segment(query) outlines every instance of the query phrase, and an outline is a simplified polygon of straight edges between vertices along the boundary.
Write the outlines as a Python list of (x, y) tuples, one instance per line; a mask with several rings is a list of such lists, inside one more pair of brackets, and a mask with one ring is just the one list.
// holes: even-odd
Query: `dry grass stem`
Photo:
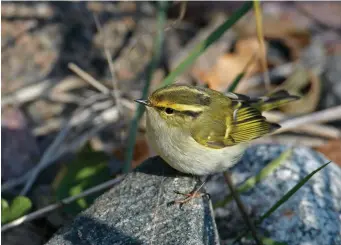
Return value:
[[(7, 182), (2, 185), (1, 191), (4, 191), (25, 183), (25, 185), (21, 192), (21, 195), (25, 195), (30, 189), (40, 172), (64, 154), (77, 149), (85, 143), (88, 139), (96, 134), (100, 130), (119, 119), (119, 115), (117, 107), (114, 106), (112, 100), (108, 100), (107, 95), (96, 94), (83, 101), (82, 105), (73, 112), (72, 117), (61, 125), (62, 129), (43, 155), (40, 161), (33, 169), (23, 176)], [(85, 128), (84, 133), (79, 133), (79, 128)], [(74, 133), (73, 139), (66, 139), (71, 137)]]
[(279, 123), (282, 127), (278, 130), (278, 133), (286, 131), (300, 127), (304, 127), (307, 125), (315, 123), (324, 123), (339, 120), (341, 120), (341, 106), (338, 106), (330, 108), (324, 110), (312, 113), (308, 115), (301, 116), (296, 118), (284, 120), (285, 121)]
[(187, 7), (187, 1), (183, 1), (179, 3), (180, 5), (180, 10), (178, 18), (174, 21), (167, 27), (163, 30), (165, 31), (169, 31), (168, 30), (176, 28), (179, 23), (180, 22), (182, 21), (185, 15)]
[(123, 180), (125, 176), (120, 176), (116, 178), (105, 182), (89, 189), (77, 195), (72, 196), (64, 199), (57, 203), (49, 205), (43, 208), (22, 217), (2, 226), (1, 228), (1, 232), (3, 232), (10, 229), (43, 216), (55, 210), (73, 202), (79, 199), (90, 195), (103, 190), (111, 187), (117, 184)]
[(263, 25), (261, 8), (259, 0), (253, 0), (255, 13), (256, 17), (256, 23), (257, 35), (260, 47), (261, 57), (261, 64), (263, 69), (264, 75), (265, 86), (268, 92), (269, 90), (270, 92), (271, 86), (270, 77), (269, 76), (267, 60), (267, 55), (265, 47), (264, 37), (263, 30)]
[(252, 142), (253, 145), (262, 144), (275, 144), (296, 145), (303, 145), (307, 147), (317, 147), (325, 144), (329, 141), (327, 140), (316, 137), (306, 136), (285, 135), (284, 135), (271, 135), (271, 136), (260, 138)]
[(101, 83), (95, 79), (89, 74), (80, 68), (75, 64), (73, 63), (69, 63), (68, 65), (69, 69), (73, 71), (76, 74), (87, 82), (94, 87), (104, 94), (110, 94), (110, 90), (105, 86)]
[(113, 94), (116, 104), (119, 107), (117, 108), (121, 108), (120, 103), (120, 95), (117, 81), (115, 68), (113, 63), (112, 60), (112, 56), (108, 48), (106, 36), (105, 38), (105, 32), (103, 32), (103, 28), (102, 28), (99, 20), (96, 14), (93, 15), (98, 32), (103, 35), (104, 52), (106, 57), (111, 75), (112, 79)]
[[(341, 138), (341, 131), (338, 129), (332, 126), (323, 125), (319, 124), (307, 124), (296, 128), (288, 129), (283, 131), (283, 130), (279, 132), (276, 131), (274, 134), (280, 133), (286, 131), (290, 131), (306, 133), (312, 135), (328, 138), (332, 139), (336, 139)], [(277, 122), (282, 121), (288, 119), (286, 115), (282, 113), (278, 112), (264, 112), (263, 115), (268, 119), (273, 122)]]

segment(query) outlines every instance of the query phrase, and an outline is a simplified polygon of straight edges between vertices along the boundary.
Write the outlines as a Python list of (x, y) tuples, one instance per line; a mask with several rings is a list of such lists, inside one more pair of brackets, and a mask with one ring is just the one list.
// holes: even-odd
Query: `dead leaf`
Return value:
[[(281, 14), (274, 14), (264, 13), (263, 18), (263, 33), (265, 40), (280, 40), (290, 49), (291, 59), (295, 60), (299, 58), (301, 49), (307, 46), (310, 42), (311, 35), (306, 25), (298, 25), (293, 18), (285, 18), (285, 11)], [(255, 16), (251, 16), (247, 19), (245, 19), (236, 25), (235, 28), (240, 37), (252, 37), (257, 35), (256, 25), (251, 23), (255, 23)]]
[[(248, 38), (247, 39), (239, 40), (236, 45), (234, 53), (225, 54), (219, 58), (213, 68), (207, 72), (202, 72), (200, 79), (204, 81), (208, 84), (210, 88), (215, 90), (222, 91), (226, 90), (228, 86), (232, 83), (237, 76), (244, 71), (246, 65), (249, 63), (251, 64), (247, 67), (245, 76), (244, 76), (243, 80), (246, 79), (256, 73), (261, 71), (260, 59), (259, 46), (258, 41), (256, 37)], [(254, 61), (250, 63), (250, 60), (254, 55), (256, 54)], [(238, 86), (236, 91), (238, 92)]]
[(303, 13), (322, 25), (325, 25), (335, 29), (340, 30), (341, 16), (340, 14), (341, 10), (341, 3), (339, 2), (307, 2), (303, 3), (298, 3), (296, 4), (297, 6)]
[(276, 87), (276, 90), (280, 90), (283, 89), (289, 92), (290, 94), (302, 97), (299, 100), (283, 105), (280, 109), (287, 114), (292, 115), (299, 115), (309, 113), (315, 111), (318, 105), (320, 99), (321, 89), (321, 85), (319, 76), (309, 70), (302, 67), (298, 67), (280, 86)]
[(329, 159), (337, 164), (341, 167), (341, 150), (340, 152), (341, 146), (341, 139), (336, 139), (338, 140), (332, 140), (330, 141), (326, 144), (319, 147), (316, 147), (315, 149), (323, 154)]
[[(143, 161), (150, 157), (150, 152), (147, 141), (145, 137), (141, 135), (137, 138), (136, 143), (134, 147), (133, 159), (132, 163), (132, 167), (133, 169), (140, 165)], [(114, 155), (120, 160), (124, 161), (124, 154), (126, 150), (125, 148), (120, 148), (122, 149), (117, 149), (114, 151)]]

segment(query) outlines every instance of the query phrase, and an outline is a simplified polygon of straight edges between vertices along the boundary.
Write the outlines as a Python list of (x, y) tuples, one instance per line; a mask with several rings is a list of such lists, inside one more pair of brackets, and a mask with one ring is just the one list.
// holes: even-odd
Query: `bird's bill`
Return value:
[(148, 100), (138, 99), (134, 101), (136, 102), (146, 106), (149, 106), (149, 104)]

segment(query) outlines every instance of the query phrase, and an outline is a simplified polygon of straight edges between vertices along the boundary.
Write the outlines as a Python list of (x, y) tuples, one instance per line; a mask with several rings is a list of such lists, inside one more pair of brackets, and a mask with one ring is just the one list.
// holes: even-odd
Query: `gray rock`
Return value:
[(71, 225), (60, 230), (47, 244), (52, 245), (72, 245), (90, 244), (94, 245), (105, 244), (111, 245), (118, 244), (191, 244), (195, 245), (206, 244), (219, 244), (219, 240), (210, 201), (205, 198), (197, 198), (181, 208), (177, 205), (166, 205), (172, 201), (183, 197), (173, 191), (188, 192), (194, 188), (196, 181), (194, 177), (180, 176), (158, 157), (148, 159), (137, 171), (130, 174), (118, 185), (100, 197), (96, 201), (89, 209), (78, 215)]
[[(259, 226), (260, 233), (274, 240), (292, 245), (332, 245), (341, 244), (341, 170), (335, 163), (330, 163), (328, 166), (315, 175), (294, 195)], [(240, 195), (252, 219), (256, 219), (262, 215), (290, 189), (311, 172), (329, 161), (320, 154), (310, 149), (302, 147), (296, 147), (293, 151), (292, 157), (286, 160), (267, 177), (257, 184), (250, 190)], [(290, 147), (271, 145), (264, 145), (249, 148), (241, 161), (232, 170), (234, 183), (238, 185), (250, 177), (254, 176), (269, 163)], [(216, 220), (220, 238), (223, 240), (222, 244), (229, 244), (236, 237), (238, 233), (245, 230), (245, 226), (234, 201), (225, 206), (215, 209)], [(211, 195), (213, 203), (223, 199), (229, 192), (222, 175), (216, 175), (205, 187)], [(251, 243), (242, 242), (243, 245)]]
[[(64, 244), (167, 244), (218, 244), (220, 239), (222, 244), (229, 244), (241, 232), (245, 230), (245, 225), (236, 206), (233, 201), (226, 205), (215, 210), (215, 221), (210, 202), (206, 199), (195, 199), (181, 209), (176, 205), (166, 206), (171, 201), (182, 197), (172, 191), (188, 192), (192, 190), (196, 182), (194, 178), (178, 174), (167, 165), (158, 156), (148, 160), (135, 172), (128, 175), (124, 181), (102, 196), (87, 210), (80, 214), (71, 225), (60, 230), (47, 244), (51, 245)], [(277, 241), (293, 245), (332, 245), (341, 244), (341, 170), (336, 164), (332, 163), (318, 173), (293, 196), (258, 227), (258, 233)], [(268, 176), (248, 191), (240, 195), (251, 217), (255, 220), (263, 214), (278, 200), (301, 179), (323, 164), (329, 161), (322, 156), (309, 148), (298, 147), (293, 150), (292, 158), (286, 160)], [(253, 146), (247, 150), (242, 160), (232, 170), (234, 183), (239, 184), (244, 182), (248, 178), (254, 176), (272, 160), (277, 157), (289, 147), (274, 145)], [(228, 195), (228, 189), (221, 174), (214, 176), (212, 180), (205, 185), (211, 196), (211, 200), (215, 203)], [(249, 240), (242, 240), (240, 244), (254, 244)], [(219, 237), (216, 228), (216, 222), (219, 233)]]
[[(341, 103), (341, 85), (340, 81), (341, 71), (341, 55), (333, 55), (335, 56), (330, 56), (328, 57), (328, 61), (324, 75), (322, 78), (323, 82), (321, 83), (323, 89), (320, 102), (319, 105), (320, 109), (324, 109), (340, 105)], [(339, 122), (340, 126), (341, 122)]]

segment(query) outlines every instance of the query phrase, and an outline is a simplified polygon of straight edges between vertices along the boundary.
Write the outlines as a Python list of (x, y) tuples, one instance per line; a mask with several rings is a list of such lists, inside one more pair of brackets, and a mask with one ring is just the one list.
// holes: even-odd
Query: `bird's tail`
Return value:
[(292, 101), (297, 100), (300, 98), (299, 96), (291, 95), (286, 91), (285, 90), (281, 90), (266, 96), (258, 98), (261, 99), (252, 105), (252, 106), (256, 108), (261, 111), (268, 111), (281, 106), (282, 105)]

